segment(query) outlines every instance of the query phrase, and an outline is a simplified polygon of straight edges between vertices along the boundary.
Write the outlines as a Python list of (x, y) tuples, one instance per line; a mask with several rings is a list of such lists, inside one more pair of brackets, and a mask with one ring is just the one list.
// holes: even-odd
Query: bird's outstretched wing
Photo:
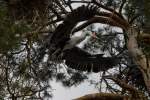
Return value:
[[(53, 54), (53, 51), (55, 51), (55, 48), (57, 49), (60, 48), (62, 50), (66, 44), (68, 40), (69, 42), (70, 38), (70, 34), (74, 34), (72, 32), (74, 28), (79, 22), (87, 20), (93, 17), (93, 15), (94, 17), (96, 13), (98, 8), (97, 6), (83, 6), (79, 7), (71, 12), (71, 13), (68, 14), (64, 20), (63, 23), (59, 24), (55, 31), (54, 31), (52, 36), (50, 38), (47, 44), (48, 46), (46, 47), (49, 47), (49, 50), (52, 51)], [(50, 48), (54, 49), (54, 50), (50, 50), (52, 49)]]
[(45, 48), (46, 49), (48, 50), (48, 53), (51, 58), (57, 58), (57, 56), (59, 53), (59, 51), (61, 51), (65, 54), (63, 54), (63, 59), (61, 60), (65, 60), (67, 66), (72, 68), (84, 71), (92, 71), (96, 72), (108, 70), (108, 69), (113, 67), (116, 63), (118, 60), (115, 59), (110, 57), (103, 57), (101, 54), (97, 55), (91, 55), (91, 54), (84, 51), (79, 48), (75, 47), (71, 49), (63, 51), (63, 49), (67, 42), (68, 41), (70, 40), (70, 33), (71, 35), (74, 28), (79, 22), (87, 20), (91, 18), (96, 15), (98, 11), (98, 7), (96, 6), (81, 6), (74, 10), (70, 13), (67, 15), (62, 24), (59, 25), (50, 37), (49, 36), (46, 42), (45, 40), (44, 46), (39, 50), (43, 53), (38, 54), (43, 56), (36, 57), (39, 59), (38, 60), (34, 62), (38, 62), (37, 63), (44, 57), (44, 55), (46, 52)]
[(105, 71), (109, 69), (114, 67), (114, 66), (118, 64), (119, 60), (119, 59), (115, 57), (116, 58), (112, 57), (103, 57), (103, 54), (100, 54), (92, 55), (89, 53), (77, 47), (75, 47), (71, 49), (64, 52), (64, 57), (66, 65), (71, 68), (74, 69), (82, 71), (86, 71), (90, 72), (90, 71), (94, 72)]

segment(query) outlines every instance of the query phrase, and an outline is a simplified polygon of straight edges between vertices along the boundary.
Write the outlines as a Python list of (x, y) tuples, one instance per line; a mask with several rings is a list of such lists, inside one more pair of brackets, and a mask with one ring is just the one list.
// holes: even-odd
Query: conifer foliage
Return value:
[[(96, 86), (100, 93), (86, 95), (77, 99), (78, 100), (99, 100), (103, 99), (120, 100), (147, 100), (150, 96), (150, 44), (150, 32), (149, 27), (150, 17), (149, 10), (150, 4), (149, 0), (76, 0), (0, 0), (0, 81), (0, 99), (4, 100), (9, 99), (15, 100), (22, 99), (36, 99), (34, 100), (51, 98), (53, 93), (53, 88), (50, 83), (53, 79), (61, 83), (66, 87), (77, 86), (85, 80), (88, 80)], [(87, 37), (82, 46), (76, 46), (68, 50), (63, 50), (63, 48), (71, 37), (77, 33), (89, 32), (93, 33), (98, 38)], [(100, 80), (93, 81), (88, 79), (89, 73), (95, 73), (95, 72), (100, 74)], [(73, 6), (78, 4), (82, 6)], [(106, 89), (106, 93), (102, 93)]]

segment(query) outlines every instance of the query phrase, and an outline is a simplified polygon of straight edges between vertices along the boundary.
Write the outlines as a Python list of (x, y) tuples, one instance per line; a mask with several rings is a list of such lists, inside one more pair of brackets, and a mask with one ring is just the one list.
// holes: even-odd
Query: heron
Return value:
[(73, 48), (79, 44), (83, 41), (89, 36), (91, 36), (93, 38), (97, 38), (98, 40), (98, 38), (95, 33), (97, 32), (91, 31), (87, 31), (83, 30), (84, 31), (80, 34), (82, 35), (76, 36), (74, 36), (70, 37), (70, 38), (66, 43), (63, 48), (63, 49), (60, 48), (55, 51), (52, 55), (52, 57), (54, 57), (58, 54), (60, 53), (59, 58), (62, 58), (63, 56), (63, 52), (67, 50), (69, 50)]

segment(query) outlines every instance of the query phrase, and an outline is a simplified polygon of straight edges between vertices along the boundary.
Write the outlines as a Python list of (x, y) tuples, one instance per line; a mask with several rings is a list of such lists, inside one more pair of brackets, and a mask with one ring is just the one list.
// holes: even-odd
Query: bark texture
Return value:
[(135, 63), (137, 64), (143, 75), (146, 86), (149, 93), (150, 95), (150, 65), (149, 67), (150, 63), (150, 60), (147, 59), (145, 54), (143, 52), (141, 48), (139, 46), (138, 48), (137, 35), (138, 34), (137, 31), (132, 27), (131, 26), (128, 30), (128, 39), (129, 37), (128, 44), (128, 49), (129, 53), (133, 58)]

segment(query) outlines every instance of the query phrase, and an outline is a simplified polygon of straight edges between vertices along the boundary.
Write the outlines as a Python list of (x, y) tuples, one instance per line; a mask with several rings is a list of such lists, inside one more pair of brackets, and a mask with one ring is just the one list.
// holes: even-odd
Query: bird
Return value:
[[(67, 50), (69, 50), (73, 48), (79, 44), (86, 39), (86, 37), (90, 36), (94, 38), (98, 38), (95, 33), (96, 32), (90, 31), (82, 30), (84, 31), (80, 34), (82, 35), (76, 36), (74, 36), (70, 37), (70, 38), (66, 43), (62, 49), (60, 48), (55, 51), (52, 55), (52, 57), (58, 58), (62, 58), (63, 56), (63, 52)], [(57, 56), (59, 57), (56, 57)]]
[(86, 52), (80, 48), (75, 45), (77, 45), (83, 41), (87, 36), (91, 36), (98, 39), (99, 38), (95, 36), (96, 32), (87, 31), (87, 30), (82, 32), (80, 36), (70, 36), (74, 34), (73, 29), (75, 29), (75, 28), (79, 22), (88, 20), (96, 15), (98, 8), (99, 7), (91, 6), (81, 6), (74, 10), (65, 17), (64, 21), (60, 24), (58, 26), (52, 34), (46, 38), (42, 46), (38, 49), (39, 53), (40, 51), (39, 56), (35, 57), (37, 58), (37, 61), (35, 61), (35, 64), (39, 63), (46, 53), (47, 54), (48, 54), (50, 58), (49, 60), (53, 62), (53, 61), (55, 62), (57, 60), (51, 60), (52, 54), (57, 57), (58, 55), (62, 53), (62, 59), (59, 59), (63, 62), (65, 60), (66, 65), (71, 68), (77, 70), (85, 71), (89, 71), (93, 70), (93, 72), (105, 71), (109, 69), (109, 68), (113, 68), (113, 66), (117, 65), (119, 61), (119, 58), (115, 57), (103, 57), (103, 54), (98, 54), (94, 55)]
[(60, 53), (61, 55), (61, 52), (69, 49), (70, 48), (75, 47), (73, 46), (77, 44), (80, 43), (80, 41), (82, 41), (87, 37), (84, 34), (84, 33), (80, 36), (82, 37), (71, 37), (69, 36), (74, 34), (74, 31), (73, 31), (79, 22), (84, 21), (86, 21), (91, 18), (94, 17), (97, 12), (98, 8), (99, 7), (91, 5), (86, 6), (85, 5), (81, 6), (71, 12), (72, 13), (67, 14), (62, 23), (60, 23), (53, 33), (51, 37), (47, 40), (50, 40), (44, 43), (46, 48), (48, 49), (48, 52), (52, 59), (53, 58), (57, 58)]
[(84, 29), (80, 36), (72, 36), (69, 41), (68, 40), (65, 46), (64, 45), (63, 51), (69, 49), (73, 48), (74, 47), (79, 44), (86, 39), (86, 37), (90, 36), (94, 38), (97, 38), (95, 34), (93, 33), (95, 32), (86, 31)]

